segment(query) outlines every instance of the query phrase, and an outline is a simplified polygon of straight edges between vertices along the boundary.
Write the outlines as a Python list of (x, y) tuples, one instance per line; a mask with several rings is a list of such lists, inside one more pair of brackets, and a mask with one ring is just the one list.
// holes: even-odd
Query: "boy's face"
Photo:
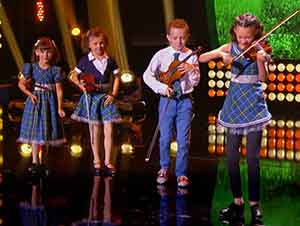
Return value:
[(105, 52), (106, 43), (105, 39), (102, 35), (98, 37), (93, 36), (89, 37), (89, 40), (88, 45), (90, 49), (93, 54), (93, 55), (98, 56), (102, 56)]
[(177, 51), (181, 51), (185, 46), (187, 40), (187, 36), (186, 31), (184, 28), (179, 28), (171, 27), (169, 33), (167, 34), (167, 38), (171, 47), (175, 50)]

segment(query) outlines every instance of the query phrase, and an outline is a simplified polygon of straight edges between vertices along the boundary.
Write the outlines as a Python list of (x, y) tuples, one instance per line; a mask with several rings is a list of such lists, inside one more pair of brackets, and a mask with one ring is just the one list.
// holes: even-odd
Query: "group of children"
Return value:
[[(204, 63), (217, 58), (221, 58), (225, 64), (232, 64), (232, 77), (230, 86), (222, 108), (218, 116), (218, 123), (227, 129), (227, 150), (230, 185), (233, 196), (233, 201), (229, 206), (220, 211), (220, 220), (224, 223), (240, 226), (244, 225), (244, 203), (241, 186), (239, 163), (239, 146), (243, 135), (247, 135), (247, 155), (249, 187), (249, 200), (252, 216), (252, 225), (259, 226), (263, 225), (259, 202), (260, 178), (259, 155), (262, 131), (271, 118), (263, 94), (262, 83), (265, 79), (267, 74), (267, 64), (270, 58), (263, 49), (259, 49), (255, 60), (240, 55), (256, 40), (263, 36), (263, 27), (257, 18), (248, 13), (237, 16), (230, 30), (232, 41), (214, 50), (204, 53), (197, 57), (186, 46), (190, 33), (189, 27), (184, 19), (174, 19), (169, 24), (166, 37), (170, 46), (157, 51), (143, 75), (144, 82), (156, 93), (160, 96), (159, 104), (160, 154), (160, 169), (156, 180), (158, 184), (163, 185), (167, 183), (170, 173), (170, 144), (175, 130), (178, 147), (175, 172), (178, 187), (187, 187), (190, 183), (187, 173), (188, 165), (188, 154), (190, 143), (190, 133), (192, 117), (192, 101), (190, 95), (201, 79), (198, 62)], [(83, 38), (83, 46), (88, 52), (71, 72), (69, 77), (71, 81), (81, 89), (83, 93), (74, 112), (71, 117), (76, 120), (88, 123), (93, 154), (95, 174), (99, 176), (103, 169), (111, 173), (116, 171), (110, 160), (112, 145), (113, 122), (120, 121), (120, 116), (113, 100), (118, 95), (119, 79), (119, 69), (115, 61), (108, 54), (106, 49), (109, 40), (101, 29), (96, 27), (89, 30)], [(62, 106), (62, 88), (61, 83), (63, 76), (60, 68), (53, 65), (58, 57), (57, 47), (51, 39), (45, 37), (39, 39), (34, 46), (33, 51), (32, 63), (24, 65), (21, 78), (19, 82), (19, 87), (28, 97), (26, 101), (19, 140), (21, 142), (31, 143), (33, 148), (33, 164), (39, 166), (38, 147), (47, 144), (59, 144), (65, 142), (60, 118), (65, 116)], [(176, 71), (181, 74), (180, 78), (170, 85), (165, 83), (158, 79), (160, 74), (169, 70), (170, 77)], [(91, 74), (94, 78), (95, 83), (93, 92), (88, 92), (85, 82), (80, 77), (85, 74)], [(99, 134), (103, 127), (104, 133), (105, 160), (101, 161), (99, 153), (100, 149)], [(177, 67), (170, 69), (169, 65), (176, 60), (183, 61)], [(29, 79), (34, 80), (33, 91), (28, 88)], [(110, 90), (106, 88), (112, 79), (114, 84)], [(232, 61), (237, 55), (239, 60)]]
[[(95, 176), (103, 173), (114, 174), (116, 170), (111, 161), (111, 155), (113, 136), (113, 121), (120, 121), (121, 117), (114, 102), (114, 98), (118, 95), (119, 79), (119, 69), (114, 59), (109, 56), (106, 50), (108, 43), (107, 35), (100, 28), (96, 27), (89, 30), (84, 36), (82, 40), (82, 46), (84, 50), (88, 50), (88, 53), (81, 58), (77, 66), (71, 72), (69, 78), (73, 83), (81, 89), (83, 93), (71, 118), (75, 120), (85, 122), (89, 124), (90, 139), (93, 155)], [(61, 68), (54, 65), (59, 55), (58, 50), (53, 40), (48, 37), (40, 37), (34, 45), (32, 55), (31, 63), (26, 63), (23, 67), (19, 81), (19, 87), (28, 97), (26, 100), (20, 131), (19, 142), (32, 144), (32, 166), (29, 168), (32, 174), (40, 174), (41, 162), (38, 155), (40, 149), (48, 145), (60, 145), (66, 141), (63, 132), (62, 119), (65, 115), (62, 106), (63, 97), (62, 84), (64, 77)], [(92, 86), (96, 88), (91, 91), (87, 91), (85, 81), (81, 79), (81, 75), (85, 75), (89, 74), (94, 78)], [(100, 143), (99, 138), (103, 127), (104, 134), (104, 140), (105, 158), (103, 162), (100, 158)]]

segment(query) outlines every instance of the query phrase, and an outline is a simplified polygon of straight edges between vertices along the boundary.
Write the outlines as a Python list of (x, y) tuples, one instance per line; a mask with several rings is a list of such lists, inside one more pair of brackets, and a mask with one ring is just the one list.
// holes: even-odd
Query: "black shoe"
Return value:
[(103, 176), (103, 174), (104, 174), (102, 169), (100, 168), (94, 168), (94, 176)]
[(30, 165), (27, 169), (25, 173), (29, 176), (32, 177), (39, 177), (39, 168), (38, 164), (34, 164), (34, 163)]
[(244, 218), (244, 205), (239, 206), (234, 203), (230, 203), (229, 207), (221, 209), (219, 215), (219, 219), (223, 224), (227, 224), (231, 226), (244, 226), (245, 219)]
[(48, 167), (46, 165), (42, 164), (38, 166), (39, 170), (39, 174), (41, 178), (42, 176), (44, 178), (49, 176), (50, 175), (50, 171)]
[(48, 176), (49, 176), (49, 170), (45, 165), (31, 164), (27, 169), (26, 174), (30, 177), (34, 178), (38, 178), (40, 177), (44, 178)]
[(252, 217), (251, 226), (264, 226), (262, 219), (263, 215), (262, 217), (262, 212), (258, 204), (257, 204), (255, 205), (254, 205), (250, 207), (251, 209), (251, 215)]
[(116, 173), (116, 169), (113, 165), (109, 164), (107, 165), (105, 165), (104, 168), (104, 176), (114, 176)]

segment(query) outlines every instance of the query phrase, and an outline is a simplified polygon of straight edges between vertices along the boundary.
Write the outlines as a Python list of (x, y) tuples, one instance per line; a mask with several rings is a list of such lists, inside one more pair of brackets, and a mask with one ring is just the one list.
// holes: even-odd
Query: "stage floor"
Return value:
[[(87, 137), (87, 128), (70, 124), (66, 125), (66, 134), (69, 140), (80, 141), (83, 148), (82, 156), (78, 157), (70, 155), (70, 144), (59, 148), (51, 148), (42, 154), (50, 173), (47, 177), (36, 180), (32, 180), (23, 173), (30, 164), (30, 158), (22, 157), (19, 152), (19, 147), (15, 142), (18, 131), (18, 124), (10, 124), (5, 127), (4, 134), (5, 139), (1, 142), (0, 149), (1, 158), (0, 197), (0, 225), (15, 226), (21, 225), (40, 226), (46, 226), (120, 225), (129, 226), (163, 225), (200, 226), (221, 225), (218, 220), (218, 213), (221, 208), (227, 206), (231, 201), (231, 194), (229, 190), (226, 166), (226, 157), (222, 155), (209, 155), (208, 150), (208, 123), (203, 122), (196, 132), (198, 137), (197, 144), (192, 145), (189, 162), (189, 175), (192, 183), (188, 189), (177, 189), (176, 178), (172, 174), (168, 186), (158, 188), (155, 182), (156, 173), (159, 168), (158, 153), (157, 146), (153, 151), (151, 160), (146, 164), (145, 156), (151, 136), (146, 135), (140, 143), (136, 145), (133, 154), (122, 154), (119, 147), (124, 138), (120, 135), (126, 133), (119, 128), (116, 134), (115, 160), (118, 171), (116, 175), (112, 177), (93, 176), (91, 154)], [(300, 225), (300, 163), (296, 161), (269, 159), (261, 159), (261, 192), (264, 221), (267, 226), (295, 226)], [(245, 197), (247, 201), (246, 163), (244, 158), (241, 158), (241, 172)], [(149, 123), (153, 127), (143, 126), (143, 132), (152, 131), (156, 123)], [(249, 206), (246, 206), (246, 214), (247, 224), (250, 220)], [(172, 157), (172, 171), (174, 172), (174, 157)], [(81, 134), (80, 140), (76, 134)]]

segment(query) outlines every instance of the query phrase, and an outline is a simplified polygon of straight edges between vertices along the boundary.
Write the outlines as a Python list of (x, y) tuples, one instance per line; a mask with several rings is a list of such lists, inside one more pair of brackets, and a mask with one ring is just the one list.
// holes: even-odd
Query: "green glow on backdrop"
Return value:
[[(249, 12), (257, 16), (263, 24), (265, 28), (265, 32), (267, 32), (280, 21), (300, 7), (300, 0), (271, 0), (273, 1), (265, 0), (215, 0), (216, 24), (218, 35), (219, 43), (222, 44), (229, 42), (230, 40), (229, 30), (235, 17), (245, 12)], [(273, 49), (273, 58), (278, 59), (285, 59), (300, 60), (300, 16), (298, 14), (270, 35), (268, 39)]]

